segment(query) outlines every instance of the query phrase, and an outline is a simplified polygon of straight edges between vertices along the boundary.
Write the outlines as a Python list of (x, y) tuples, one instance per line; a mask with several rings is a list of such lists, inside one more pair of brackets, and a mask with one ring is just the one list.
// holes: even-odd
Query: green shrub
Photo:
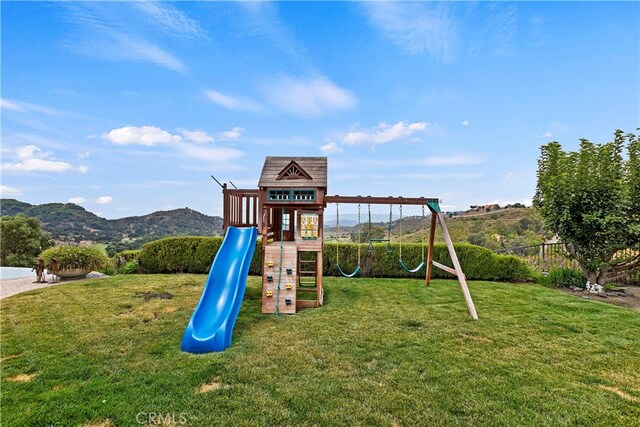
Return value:
[(89, 246), (84, 247), (68, 245), (62, 245), (45, 250), (40, 255), (44, 260), (47, 265), (54, 259), (57, 260), (59, 269), (64, 270), (80, 269), (87, 270), (99, 270), (108, 265), (109, 260), (102, 250), (98, 248)]
[(127, 262), (135, 260), (138, 260), (139, 256), (140, 250), (125, 250), (115, 254), (112, 259), (119, 260), (121, 256), (124, 257), (126, 263)]
[[(207, 273), (222, 241), (221, 237), (171, 237), (145, 244), (139, 254), (140, 269), (144, 272), (155, 273)], [(488, 280), (527, 281), (532, 279), (533, 272), (526, 262), (514, 256), (499, 255), (485, 248), (468, 244), (456, 244), (455, 248), (467, 279)], [(386, 244), (373, 244), (373, 254), (368, 254), (368, 244), (343, 243), (339, 244), (339, 263), (344, 272), (356, 270), (359, 246), (362, 267), (359, 277), (387, 277), (394, 278), (425, 277), (425, 268), (416, 273), (410, 273), (403, 269), (399, 263), (399, 246), (394, 244), (392, 253), (387, 252)], [(336, 243), (324, 243), (323, 274), (327, 276), (339, 276), (336, 266)], [(403, 244), (402, 258), (407, 268), (414, 268), (422, 262), (422, 248), (420, 244)], [(262, 275), (262, 253), (261, 240), (258, 241), (249, 272), (253, 275)], [(434, 260), (447, 265), (452, 266), (446, 246), (438, 243), (434, 248)], [(437, 278), (453, 278), (454, 276), (434, 267), (432, 277)]]
[[(526, 262), (514, 256), (508, 256), (497, 254), (488, 249), (468, 244), (454, 244), (456, 253), (467, 279), (486, 280), (526, 281), (533, 279), (533, 272)], [(358, 276), (367, 277), (380, 277), (399, 278), (424, 277), (425, 272), (424, 268), (415, 273), (411, 273), (402, 268), (399, 262), (399, 245), (392, 244), (393, 251), (389, 253), (386, 243), (373, 244), (373, 253), (368, 253), (368, 244), (360, 245), (361, 272)], [(339, 246), (339, 264), (343, 271), (349, 273), (356, 269), (358, 257), (358, 244), (341, 244)], [(422, 248), (420, 244), (402, 244), (402, 258), (405, 265), (412, 270), (422, 262)], [(336, 267), (336, 243), (325, 243), (323, 260), (324, 264), (323, 274), (327, 276), (339, 276), (340, 274)], [(446, 245), (437, 243), (434, 247), (434, 261), (453, 267)], [(455, 278), (450, 274), (434, 267), (432, 274), (432, 278)], [(425, 259), (427, 251), (425, 247)]]
[(540, 278), (539, 281), (542, 285), (550, 287), (570, 287), (574, 286), (584, 288), (587, 278), (580, 272), (571, 268), (561, 267), (563, 268), (554, 268), (550, 269), (547, 275)]
[(110, 261), (106, 266), (99, 270), (99, 272), (109, 276), (112, 276), (116, 274), (116, 269), (114, 266)]
[(208, 272), (212, 261), (220, 246), (222, 239), (218, 237), (170, 237), (145, 244), (140, 251), (139, 256), (140, 265), (143, 271), (151, 273), (204, 273)]
[(139, 266), (137, 261), (133, 260), (128, 262), (127, 262), (118, 268), (117, 273), (118, 274), (135, 274), (139, 272)]

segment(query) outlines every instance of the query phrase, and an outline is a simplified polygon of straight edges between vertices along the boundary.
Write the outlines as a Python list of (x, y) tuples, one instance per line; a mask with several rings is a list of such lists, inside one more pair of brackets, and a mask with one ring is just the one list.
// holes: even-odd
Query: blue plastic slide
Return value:
[(257, 227), (245, 228), (228, 227), (226, 234), (213, 262), (200, 300), (187, 327), (182, 340), (181, 349), (186, 352), (197, 353), (217, 352), (225, 350), (231, 343), (232, 331), (236, 321), (245, 292), (248, 273), (256, 245), (257, 233)]

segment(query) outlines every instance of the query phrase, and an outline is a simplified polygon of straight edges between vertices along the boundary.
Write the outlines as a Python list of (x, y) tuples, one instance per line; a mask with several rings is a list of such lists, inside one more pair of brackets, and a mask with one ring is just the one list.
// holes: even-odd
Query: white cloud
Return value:
[(438, 59), (447, 59), (452, 57), (455, 53), (458, 36), (456, 25), (450, 15), (448, 5), (431, 3), (427, 4), (419, 2), (369, 2), (362, 5), (371, 22), (383, 35), (409, 54), (422, 54), (427, 53)]
[(282, 76), (262, 86), (263, 90), (268, 99), (274, 106), (294, 115), (306, 117), (319, 116), (335, 111), (340, 111), (354, 108), (357, 104), (357, 99), (351, 92), (338, 86), (322, 75), (305, 79)]
[(2, 164), (1, 169), (5, 171), (32, 172), (52, 172), (59, 173), (68, 171), (73, 169), (72, 165), (66, 162), (46, 159), (50, 157), (50, 153), (44, 152), (37, 146), (31, 144), (13, 149), (3, 150), (15, 158), (16, 162), (7, 162)]
[(96, 201), (96, 203), (102, 205), (107, 204), (113, 201), (113, 197), (109, 196), (100, 196)]
[(150, 62), (168, 69), (179, 72), (184, 72), (187, 66), (180, 60), (161, 48), (149, 42), (124, 35), (121, 35), (115, 38), (122, 47), (122, 50), (118, 52), (113, 51), (112, 56), (116, 59), (125, 59)]
[(547, 132), (543, 134), (542, 137), (545, 138), (549, 138), (553, 137), (553, 134), (551, 132)]
[(277, 3), (257, 1), (236, 2), (242, 12), (243, 12), (236, 27), (238, 32), (242, 34), (243, 30), (250, 36), (255, 38), (259, 42), (269, 41), (275, 47), (284, 53), (297, 60), (305, 61), (305, 50), (296, 43), (294, 35), (287, 25), (279, 16)]
[(201, 36), (204, 32), (197, 21), (190, 18), (181, 11), (174, 8), (165, 3), (144, 1), (142, 2), (136, 2), (132, 4), (147, 16), (147, 21), (165, 33), (176, 36), (191, 38)]
[(328, 154), (341, 152), (342, 148), (338, 146), (335, 142), (331, 141), (327, 143), (321, 146), (320, 145), (320, 150), (324, 153)]
[(79, 205), (83, 204), (85, 201), (86, 200), (82, 197), (72, 197), (68, 199), (68, 202), (71, 203)]
[[(139, 10), (147, 9), (142, 17), (133, 10), (129, 4), (113, 2), (86, 2), (82, 3), (67, 3), (63, 6), (67, 11), (66, 16), (69, 21), (80, 29), (74, 33), (74, 39), (68, 42), (68, 47), (78, 53), (103, 60), (123, 60), (147, 62), (178, 72), (186, 71), (186, 65), (161, 47), (147, 40), (149, 29), (155, 29), (170, 34), (179, 33), (179, 16), (163, 12), (164, 6), (138, 6)], [(162, 20), (157, 17), (163, 15)]]
[(30, 158), (32, 159), (27, 159), (21, 162), (13, 163), (2, 163), (2, 170), (7, 171), (44, 172), (54, 172), (59, 173), (68, 171), (72, 169), (72, 165), (66, 162), (54, 161), (36, 158)]
[(197, 130), (193, 131), (185, 130), (180, 131), (180, 132), (185, 140), (192, 141), (198, 143), (210, 143), (214, 142), (214, 138), (203, 131), (199, 131)]
[(113, 129), (102, 136), (104, 138), (117, 145), (126, 145), (137, 144), (147, 146), (154, 146), (158, 144), (178, 143), (183, 139), (178, 135), (174, 135), (164, 130), (154, 126), (144, 126), (140, 127), (130, 126), (126, 126), (121, 128)]
[(0, 108), (9, 110), (17, 112), (35, 112), (42, 113), (50, 115), (60, 115), (60, 111), (59, 111), (39, 105), (30, 103), (2, 98), (0, 101)]
[(234, 140), (239, 138), (245, 131), (246, 130), (240, 127), (234, 127), (230, 130), (222, 132), (219, 134), (219, 138), (225, 140)]
[(0, 98), (0, 106), (2, 109), (6, 109), (14, 111), (21, 112), (25, 110), (19, 105), (18, 104), (7, 99), (2, 98), (1, 100)]
[(468, 126), (469, 125), (469, 121), (467, 120), (463, 120), (461, 124), (464, 126)]
[(19, 160), (24, 160), (32, 158), (37, 156), (39, 157), (43, 156), (41, 149), (34, 145), (31, 144), (26, 146), (20, 147), (15, 150), (16, 155)]
[(78, 172), (83, 173), (83, 174), (88, 172), (90, 167), (82, 165), (77, 168)]
[(204, 161), (215, 163), (220, 163), (229, 162), (245, 155), (242, 151), (231, 148), (219, 147), (206, 147), (186, 144), (179, 146), (183, 154), (189, 157)]
[(262, 107), (257, 103), (247, 98), (236, 96), (226, 95), (214, 90), (205, 90), (204, 93), (209, 100), (227, 109), (237, 111), (261, 111)]
[(19, 189), (3, 185), (0, 185), (0, 195), (3, 196), (14, 196), (22, 194), (22, 193)]
[(403, 140), (418, 132), (421, 132), (427, 129), (429, 123), (423, 122), (410, 123), (401, 121), (391, 125), (383, 122), (379, 124), (375, 130), (371, 132), (353, 131), (346, 134), (343, 138), (343, 143), (347, 145), (368, 144), (374, 145), (382, 144), (398, 140)]
[[(151, 126), (135, 127), (127, 126), (113, 130), (102, 136), (106, 139), (118, 145), (123, 145), (138, 144), (148, 146), (154, 146), (157, 144), (167, 144), (183, 156), (201, 161), (220, 163), (228, 162), (236, 159), (244, 155), (244, 152), (233, 148), (217, 147), (205, 147), (200, 143), (213, 142), (213, 138), (204, 132), (200, 131), (190, 131), (182, 130), (181, 133), (185, 136), (176, 135), (157, 127)], [(164, 156), (175, 157), (174, 153), (160, 153)], [(191, 141), (196, 142), (196, 144), (189, 143)], [(142, 154), (147, 155), (146, 151)]]

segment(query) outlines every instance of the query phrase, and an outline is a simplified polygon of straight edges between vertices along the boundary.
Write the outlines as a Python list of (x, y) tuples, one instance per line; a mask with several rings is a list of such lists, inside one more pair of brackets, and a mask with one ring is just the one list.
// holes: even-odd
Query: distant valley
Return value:
[[(43, 230), (47, 232), (58, 242), (108, 243), (107, 252), (112, 253), (125, 249), (136, 249), (146, 242), (169, 236), (191, 235), (198, 236), (218, 236), (222, 234), (222, 217), (209, 216), (188, 208), (154, 212), (143, 216), (136, 216), (110, 220), (100, 217), (78, 205), (70, 203), (54, 203), (33, 205), (13, 199), (0, 199), (0, 212), (2, 216), (21, 214), (39, 219)], [(495, 250), (507, 247), (534, 245), (547, 241), (554, 236), (544, 230), (543, 222), (536, 209), (522, 206), (488, 206), (475, 206), (464, 212), (448, 213), (448, 227), (453, 240), (457, 242), (468, 242)], [(392, 241), (421, 242), (423, 237), (423, 226), (427, 225), (420, 216), (406, 216), (401, 225), (396, 216), (391, 224)], [(350, 241), (357, 236), (357, 220), (347, 214), (340, 218), (340, 235), (337, 240)], [(379, 215), (372, 219), (372, 226), (382, 238), (387, 236), (389, 223), (384, 221), (385, 215)], [(336, 241), (335, 217), (328, 216), (325, 223), (325, 238), (327, 242)], [(363, 232), (369, 228), (364, 217), (361, 223)], [(437, 229), (436, 241), (443, 242), (442, 234)]]
[(20, 214), (40, 219), (43, 230), (49, 233), (56, 241), (73, 242), (116, 243), (123, 242), (148, 241), (168, 236), (185, 235), (196, 235), (207, 236), (222, 235), (222, 218), (215, 216), (209, 216), (188, 208), (154, 212), (143, 216), (136, 216), (110, 220), (100, 217), (78, 205), (71, 203), (51, 203), (39, 205), (33, 205), (13, 199), (0, 199), (0, 215), (5, 216)]

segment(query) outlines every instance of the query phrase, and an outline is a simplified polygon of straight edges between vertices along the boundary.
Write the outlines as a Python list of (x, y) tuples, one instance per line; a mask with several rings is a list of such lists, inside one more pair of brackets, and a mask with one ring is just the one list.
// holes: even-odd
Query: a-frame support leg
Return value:
[(451, 239), (448, 230), (441, 212), (432, 212), (433, 215), (437, 215), (437, 219), (440, 224), (449, 254), (453, 263), (459, 283), (467, 305), (469, 313), (473, 319), (477, 320), (478, 318), (473, 301), (470, 294), (465, 278), (458, 259)]
[(436, 214), (432, 212), (431, 219), (430, 231), (428, 247), (427, 265), (426, 274), (426, 286), (430, 286), (430, 282), (433, 268), (434, 242), (435, 240), (436, 218)]

